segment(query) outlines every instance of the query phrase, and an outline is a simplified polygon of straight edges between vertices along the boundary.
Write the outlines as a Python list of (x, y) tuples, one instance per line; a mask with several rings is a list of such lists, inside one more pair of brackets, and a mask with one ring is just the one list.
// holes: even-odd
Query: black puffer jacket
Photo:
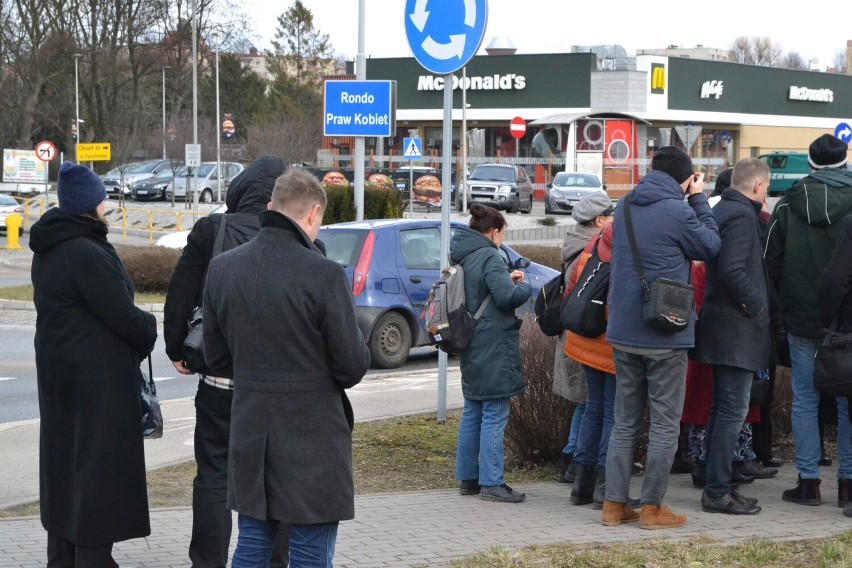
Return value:
[[(205, 274), (211, 259), (216, 235), (222, 215), (211, 215), (199, 220), (188, 235), (187, 242), (169, 283), (164, 310), (164, 336), (167, 354), (171, 361), (183, 361), (183, 343), (187, 334), (187, 322), (195, 307), (201, 304)], [(259, 213), (266, 210), (276, 179), (287, 170), (283, 159), (272, 156), (264, 156), (257, 159), (235, 178), (229, 186), (226, 197), (227, 211), (223, 250), (229, 250), (251, 240), (260, 230)]]

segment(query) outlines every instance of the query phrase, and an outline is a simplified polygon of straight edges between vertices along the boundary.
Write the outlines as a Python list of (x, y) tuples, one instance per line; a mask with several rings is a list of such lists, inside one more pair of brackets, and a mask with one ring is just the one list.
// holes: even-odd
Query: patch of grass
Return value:
[(561, 544), (545, 546), (532, 546), (513, 551), (502, 548), (492, 548), (462, 560), (450, 562), (457, 568), (543, 568), (603, 567), (612, 568), (644, 567), (651, 568), (699, 568), (721, 566), (732, 568), (761, 568), (766, 566), (792, 568), (834, 567), (849, 566), (852, 552), (852, 530), (831, 538), (784, 542), (751, 539), (735, 545), (728, 545), (703, 537), (677, 542), (653, 540), (608, 545), (582, 544)]
[[(456, 440), (460, 411), (452, 410), (447, 413), (447, 421), (440, 425), (433, 414), (394, 418), (381, 421), (356, 424), (353, 436), (353, 461), (356, 494), (365, 494), (449, 488), (455, 487), (457, 483), (454, 477)], [(192, 482), (196, 468), (194, 459), (183, 463), (150, 471), (147, 475), (149, 503), (152, 508), (191, 505)], [(548, 467), (535, 467), (527, 469), (509, 469), (507, 462), (506, 478), (508, 483), (524, 483), (554, 479), (555, 471)], [(6, 517), (38, 515), (38, 502), (0, 511), (0, 518)]]
[(548, 227), (555, 226), (559, 223), (555, 217), (545, 216), (537, 221), (540, 225)]
[[(33, 285), (21, 285), (15, 286), (0, 287), (0, 299), (28, 301), (33, 301)], [(135, 295), (135, 301), (138, 303), (151, 303), (162, 304), (165, 300), (165, 295), (158, 293), (143, 293), (137, 292)]]
[(0, 511), (0, 518), (9, 518), (18, 517), (35, 516), (39, 515), (40, 510), (38, 502), (31, 502), (1, 510)]

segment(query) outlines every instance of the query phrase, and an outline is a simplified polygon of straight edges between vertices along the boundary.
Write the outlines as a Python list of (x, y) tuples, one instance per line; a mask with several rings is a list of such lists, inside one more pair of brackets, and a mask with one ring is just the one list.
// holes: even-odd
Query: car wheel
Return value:
[(520, 198), (518, 198), (518, 201), (514, 202), (511, 206), (507, 208), (507, 213), (516, 213), (519, 211), (520, 205)]
[(200, 199), (201, 202), (207, 204), (212, 203), (213, 199), (212, 191), (208, 189), (204, 189), (201, 194)]
[(374, 327), (368, 344), (373, 366), (380, 368), (396, 368), (404, 364), (408, 357), (412, 342), (410, 329), (407, 322), (403, 316), (395, 312), (389, 312), (380, 317)]

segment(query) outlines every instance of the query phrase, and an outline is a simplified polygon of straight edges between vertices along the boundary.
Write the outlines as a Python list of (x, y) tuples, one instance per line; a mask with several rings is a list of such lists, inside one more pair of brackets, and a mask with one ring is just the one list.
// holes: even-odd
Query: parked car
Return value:
[(10, 196), (0, 194), (0, 229), (3, 233), (8, 234), (6, 223), (6, 217), (14, 212), (22, 216), (22, 224), (19, 230), (19, 236), (23, 235), (23, 224), (24, 208), (22, 204)]
[(130, 185), (139, 180), (149, 178), (164, 170), (172, 170), (172, 160), (147, 160), (149, 161), (136, 162), (125, 164), (112, 169), (103, 176), (102, 179), (107, 191), (108, 197), (118, 197), (122, 195), (126, 197), (131, 196), (131, 190)]
[(523, 167), (506, 164), (480, 164), (468, 175), (467, 186), (468, 204), (475, 202), (483, 202), (487, 205), (513, 213), (520, 211), (524, 213), (531, 213), (533, 205), (533, 187)]
[(606, 193), (606, 186), (602, 184), (599, 178), (593, 174), (573, 172), (558, 172), (551, 183), (547, 185), (545, 195), (545, 214), (566, 213), (571, 213), (575, 204), (584, 196), (596, 193)]
[[(186, 246), (189, 230), (185, 230), (167, 234), (159, 237), (155, 244), (158, 246), (174, 249), (181, 250)], [(208, 215), (212, 214), (225, 213), (227, 209), (227, 205), (223, 204), (218, 206), (208, 213)]]
[[(333, 224), (322, 227), (318, 237), (325, 245), (328, 257), (344, 267), (352, 287), (359, 326), (368, 344), (374, 365), (381, 368), (395, 368), (405, 363), (412, 347), (430, 345), (429, 337), (420, 318), (428, 293), (440, 275), (440, 219), (385, 219)], [(500, 248), (508, 266), (523, 268), (533, 288), (532, 299), (536, 297), (542, 285), (558, 274), (557, 270), (528, 261), (506, 244)], [(532, 310), (532, 300), (519, 309), (520, 315)], [(463, 225), (459, 223), (451, 223), (452, 230)]]
[[(217, 182), (218, 178), (216, 168), (217, 162), (203, 162), (198, 168), (198, 175), (197, 186), (194, 180), (195, 174), (192, 167), (182, 166), (175, 174), (174, 178), (166, 189), (166, 200), (174, 198), (181, 201), (187, 198), (187, 178), (192, 186), (192, 190), (190, 198), (194, 200), (194, 195), (200, 192), (199, 201), (203, 203), (212, 203), (219, 189)], [(244, 168), (241, 164), (234, 162), (220, 162), (221, 170), (221, 191), (223, 198), (230, 183)]]
[(166, 199), (166, 189), (174, 176), (174, 171), (170, 168), (162, 170), (155, 175), (151, 177), (135, 181), (130, 184), (131, 198), (138, 201)]

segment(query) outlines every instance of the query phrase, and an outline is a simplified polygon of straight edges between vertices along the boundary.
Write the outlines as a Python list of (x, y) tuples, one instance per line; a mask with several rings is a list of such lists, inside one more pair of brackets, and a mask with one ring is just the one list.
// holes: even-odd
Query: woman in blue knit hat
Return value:
[(59, 207), (50, 208), (31, 228), (30, 247), (34, 252), (31, 274), (37, 315), (35, 345), (40, 417), (40, 494), (42, 523), (47, 532), (48, 567), (113, 568), (112, 547), (115, 542), (150, 535), (140, 403), (140, 362), (152, 351), (157, 335), (155, 317), (135, 307), (133, 285), (113, 247), (107, 240), (108, 227), (104, 218), (106, 193), (101, 179), (86, 167), (68, 162), (61, 166), (58, 176)]

